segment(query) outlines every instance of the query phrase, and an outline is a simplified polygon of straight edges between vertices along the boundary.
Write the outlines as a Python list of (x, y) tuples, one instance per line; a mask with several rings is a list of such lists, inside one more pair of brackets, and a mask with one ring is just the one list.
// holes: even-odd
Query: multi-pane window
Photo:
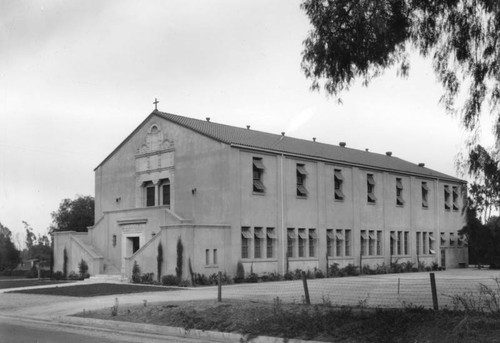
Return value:
[(345, 256), (351, 256), (351, 241), (352, 243), (351, 234), (351, 230), (345, 230), (345, 247), (344, 245), (345, 251)]
[(397, 237), (395, 232), (393, 231), (391, 231), (390, 234), (390, 255), (394, 255), (396, 251), (395, 250), (397, 242)]
[(377, 241), (376, 254), (380, 256), (381, 254), (382, 256), (382, 231), (380, 230), (378, 231), (377, 232)]
[(361, 230), (360, 234), (361, 238), (361, 254), (362, 256), (366, 256), (367, 252), (367, 247), (368, 235), (366, 230)]
[(368, 255), (372, 256), (375, 255), (375, 242), (376, 240), (375, 231), (369, 231), (368, 234)]
[(416, 249), (417, 255), (434, 255), (435, 253), (435, 240), (434, 233), (432, 232), (416, 232)]
[(449, 187), (450, 186), (446, 185), (444, 187), (444, 206), (445, 210), (450, 210), (450, 192)]
[(274, 228), (267, 228), (266, 234), (267, 236), (266, 248), (267, 254), (266, 258), (273, 258), (274, 256), (275, 247), (276, 241), (276, 236)]
[(210, 249), (206, 249), (205, 252), (205, 265), (210, 265)]
[(115, 247), (117, 243), (117, 235), (113, 235), (112, 238), (112, 243), (113, 247)]
[(170, 183), (169, 179), (165, 179), (167, 180), (163, 180), (160, 187), (161, 187), (162, 194), (161, 192), (162, 198), (162, 205), (169, 206), (170, 206), (171, 202), (170, 187)]
[[(327, 246), (327, 250), (330, 249), (330, 256), (344, 257), (345, 256), (351, 256), (351, 230), (345, 230), (339, 229), (335, 230), (331, 229), (332, 230), (327, 230)], [(329, 243), (330, 248), (328, 248)]]
[(452, 189), (452, 193), (453, 209), (454, 211), (458, 211), (459, 210), (458, 199), (458, 188), (457, 186), (453, 186)]
[(441, 232), (440, 237), (440, 244), (441, 246), (445, 246), (447, 245), (446, 242), (447, 244), (446, 238), (446, 234), (443, 232)]
[(344, 200), (344, 194), (342, 190), (343, 186), (343, 180), (342, 171), (339, 169), (335, 169), (334, 172), (334, 178), (335, 196), (335, 200)]
[(336, 243), (336, 256), (340, 257), (343, 256), (345, 249), (344, 251), (345, 236), (343, 232), (343, 230), (336, 230), (336, 237), (335, 235)]
[(305, 229), (299, 229), (298, 232), (298, 257), (305, 257), (305, 250), (306, 242), (308, 237)]
[(403, 206), (405, 202), (403, 198), (403, 188), (402, 179), (400, 178), (396, 178), (396, 204), (399, 206)]
[(306, 197), (308, 192), (305, 186), (307, 172), (304, 164), (297, 164), (296, 167), (296, 192), (297, 196), (304, 197)]
[(327, 229), (327, 234), (326, 238), (327, 246), (327, 256), (331, 257), (333, 254), (335, 238), (335, 233), (334, 235), (333, 229)]
[(435, 241), (434, 234), (431, 232), (429, 232), (429, 254), (435, 254)]
[(261, 258), (262, 256), (262, 243), (265, 237), (262, 228), (258, 227), (254, 227), (254, 258)]
[(148, 182), (145, 186), (146, 194), (146, 206), (149, 207), (155, 206), (155, 187), (153, 183), (152, 182)]
[(317, 238), (317, 234), (315, 229), (309, 229), (309, 257), (316, 257), (316, 252)]
[(393, 255), (408, 255), (409, 251), (409, 232), (405, 231), (391, 231), (390, 234), (390, 254)]
[(422, 200), (422, 207), (424, 208), (428, 208), (428, 199), (429, 189), (427, 185), (427, 182), (422, 182), (421, 186)]
[(374, 203), (376, 202), (375, 191), (375, 181), (373, 175), (374, 174), (367, 174), (367, 199), (368, 203)]
[(242, 227), (242, 246), (241, 244), (242, 251), (241, 256), (242, 254), (242, 258), (249, 258), (249, 250), (251, 239), (252, 239), (252, 235), (249, 227)]
[(428, 254), (428, 234), (427, 232), (423, 232), (422, 235), (423, 240), (422, 244), (423, 254), (426, 255)]
[(252, 168), (253, 166), (253, 192), (256, 193), (264, 193), (265, 191), (265, 187), (263, 181), (264, 165), (262, 161), (262, 158), (258, 158), (254, 157), (252, 161), (253, 163)]
[(397, 254), (399, 255), (403, 255), (402, 248), (402, 233), (403, 232), (399, 231), (397, 233)]
[(450, 237), (449, 242), (450, 246), (454, 246), (455, 244), (455, 238), (454, 233), (451, 233), (450, 231), (449, 236)]
[(213, 249), (213, 264), (216, 265), (218, 264), (218, 262), (217, 249)]
[(296, 235), (295, 234), (295, 230), (292, 228), (288, 228), (287, 233), (287, 253), (288, 257), (294, 257)]

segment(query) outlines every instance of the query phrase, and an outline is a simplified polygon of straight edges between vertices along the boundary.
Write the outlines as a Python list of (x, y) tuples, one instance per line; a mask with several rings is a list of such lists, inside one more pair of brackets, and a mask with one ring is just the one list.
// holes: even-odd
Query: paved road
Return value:
[(73, 343), (107, 343), (130, 342), (161, 343), (159, 342), (177, 342), (188, 343), (201, 342), (200, 340), (177, 337), (169, 338), (165, 336), (151, 335), (152, 334), (119, 333), (114, 331), (101, 329), (97, 330), (87, 327), (72, 325), (55, 325), (48, 322), (14, 318), (0, 317), (0, 343), (66, 343), (70, 341)]

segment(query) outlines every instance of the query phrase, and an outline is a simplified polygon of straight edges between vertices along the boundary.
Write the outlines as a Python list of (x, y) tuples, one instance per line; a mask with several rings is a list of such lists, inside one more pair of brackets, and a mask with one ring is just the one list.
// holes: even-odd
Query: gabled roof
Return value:
[(465, 181), (415, 164), (396, 157), (343, 147), (300, 139), (243, 128), (236, 127), (172, 114), (158, 111), (154, 111), (158, 116), (213, 139), (233, 146), (244, 147), (251, 149), (260, 149), (273, 152), (295, 155), (307, 158), (319, 159), (338, 163), (405, 173), (424, 177), (444, 179), (451, 181), (465, 183)]
[(236, 147), (260, 150), (305, 158), (314, 159), (335, 163), (402, 173), (435, 179), (442, 179), (455, 182), (465, 183), (466, 181), (457, 178), (395, 157), (381, 154), (316, 142), (275, 134), (221, 124), (209, 121), (190, 118), (155, 110), (99, 165), (96, 169), (112, 156), (125, 142), (129, 140), (149, 118), (156, 115), (214, 140)]

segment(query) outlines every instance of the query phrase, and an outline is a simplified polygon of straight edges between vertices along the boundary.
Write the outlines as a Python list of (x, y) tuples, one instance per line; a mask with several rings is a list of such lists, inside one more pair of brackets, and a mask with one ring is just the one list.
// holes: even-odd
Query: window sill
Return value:
[(354, 258), (351, 256), (328, 256), (328, 260), (330, 261), (331, 260), (351, 260)]
[(396, 204), (396, 207), (400, 208), (404, 208), (404, 204)]
[(377, 259), (384, 258), (384, 256), (382, 255), (362, 255), (361, 257), (364, 259)]
[(344, 199), (334, 199), (335, 202), (340, 202), (340, 203), (344, 202)]
[(217, 265), (205, 265), (204, 267), (207, 269), (218, 268), (220, 267)]
[(277, 262), (279, 261), (275, 258), (246, 258), (241, 261), (245, 263), (248, 262), (256, 263), (260, 262), (264, 263), (269, 262)]
[(316, 257), (289, 257), (289, 261), (318, 261), (318, 258)]
[(367, 204), (370, 205), (376, 205), (376, 202), (369, 202), (368, 200)]
[(427, 206), (422, 206), (423, 211), (424, 210), (428, 210), (430, 208)]
[(265, 196), (265, 192), (254, 192), (256, 191), (252, 192), (252, 195), (261, 196)]
[(306, 200), (307, 198), (307, 196), (306, 195), (302, 196), (301, 195), (297, 195), (296, 198), (299, 199)]

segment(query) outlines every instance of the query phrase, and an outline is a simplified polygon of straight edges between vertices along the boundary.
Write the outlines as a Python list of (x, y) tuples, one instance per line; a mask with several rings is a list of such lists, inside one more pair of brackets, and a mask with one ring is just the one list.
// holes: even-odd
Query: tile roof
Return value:
[(269, 150), (274, 152), (297, 155), (306, 158), (320, 159), (342, 164), (355, 165), (360, 167), (373, 168), (416, 175), (424, 177), (445, 179), (451, 181), (465, 183), (465, 181), (449, 175), (423, 167), (396, 157), (343, 147), (274, 134), (216, 123), (209, 121), (180, 116), (155, 110), (151, 115), (157, 115), (165, 119), (213, 139), (231, 145), (259, 149)]

